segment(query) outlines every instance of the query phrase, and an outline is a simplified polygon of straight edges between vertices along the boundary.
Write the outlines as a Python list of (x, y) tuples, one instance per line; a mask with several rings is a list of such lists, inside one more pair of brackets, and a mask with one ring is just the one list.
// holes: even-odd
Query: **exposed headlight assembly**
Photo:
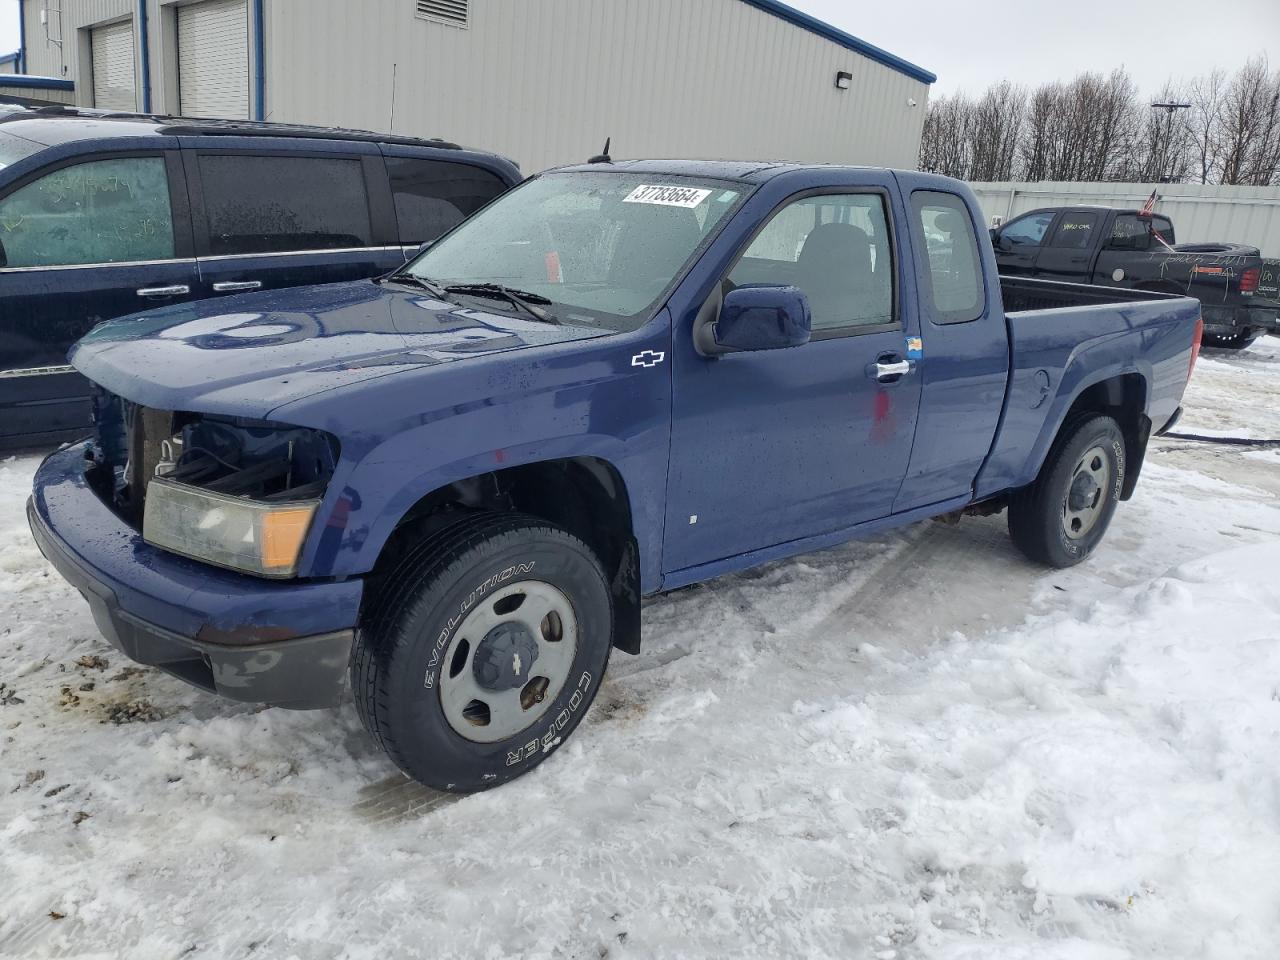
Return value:
[(320, 499), (279, 502), (265, 502), (232, 496), (157, 477), (147, 487), (142, 536), (146, 542), (168, 551), (227, 568), (273, 578), (285, 578), (295, 576), (301, 551)]

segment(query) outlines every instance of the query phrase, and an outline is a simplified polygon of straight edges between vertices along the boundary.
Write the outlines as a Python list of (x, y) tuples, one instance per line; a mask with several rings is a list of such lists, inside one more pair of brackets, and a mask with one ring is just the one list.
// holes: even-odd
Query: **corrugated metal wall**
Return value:
[[(266, 0), (266, 113), (269, 120), (346, 125), (392, 132), (403, 134), (441, 137), (511, 155), (527, 172), (587, 158), (612, 136), (615, 155), (805, 160), (915, 168), (929, 85), (739, 0), (469, 0), (469, 23), (463, 28), (416, 17), (414, 0)], [(88, 26), (136, 14), (138, 0), (63, 0), (52, 2), (47, 25), (39, 22), (46, 0), (24, 0), (29, 72), (77, 81), (76, 102), (90, 104)], [(153, 111), (178, 112), (174, 0), (147, 0)], [(851, 90), (835, 89), (837, 71), (852, 73)]]
[[(82, 57), (78, 47), (79, 42), (86, 39), (78, 34), (81, 28), (132, 15), (137, 5), (135, 0), (65, 0), (49, 3), (45, 25), (40, 22), (42, 12), (46, 7), (44, 0), (24, 0), (27, 73), (78, 81), (82, 71), (87, 81), (90, 70), (88, 56)], [(92, 103), (91, 96), (86, 95), (79, 103)], [(89, 54), (86, 40), (84, 54)], [(81, 86), (77, 81), (77, 93)]]
[[(267, 107), (269, 119), (359, 126), (388, 131), (399, 133), (442, 137), (511, 155), (528, 172), (589, 157), (611, 136), (616, 157), (645, 156), (775, 158), (915, 167), (928, 85), (736, 0), (471, 0), (469, 27), (460, 28), (417, 18), (409, 0), (269, 0), (267, 11)], [(840, 69), (853, 73), (852, 90), (841, 92), (833, 84)]]
[(972, 184), (987, 216), (1010, 217), (1036, 208), (1078, 204), (1096, 204), (1121, 207), (1140, 207), (1156, 188), (1161, 198), (1156, 209), (1174, 222), (1177, 242), (1229, 241), (1258, 246), (1267, 257), (1280, 257), (1280, 188), (1166, 184), (1155, 186), (1148, 184), (1038, 182), (1027, 183), (988, 182)]

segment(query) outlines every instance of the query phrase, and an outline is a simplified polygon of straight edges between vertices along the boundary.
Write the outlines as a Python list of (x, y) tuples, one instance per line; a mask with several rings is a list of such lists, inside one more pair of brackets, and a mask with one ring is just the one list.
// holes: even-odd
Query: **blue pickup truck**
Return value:
[(528, 771), (566, 740), (593, 701), (613, 647), (639, 652), (642, 597), (939, 514), (1007, 510), (1012, 539), (1034, 562), (1061, 567), (1081, 561), (1097, 547), (1119, 502), (1132, 495), (1150, 436), (1172, 426), (1196, 357), (1202, 327), (1196, 300), (1167, 294), (1000, 277), (979, 206), (966, 186), (944, 177), (879, 169), (727, 162), (638, 161), (568, 166), (533, 178), (454, 228), (401, 270), (381, 278), (174, 305), (102, 324), (73, 349), (70, 362), (94, 385), (95, 435), (48, 457), (37, 473), (28, 512), (33, 534), (48, 559), (84, 594), (105, 637), (128, 656), (233, 699), (302, 708), (338, 704), (348, 680), (367, 731), (408, 775), (443, 790), (481, 790)]

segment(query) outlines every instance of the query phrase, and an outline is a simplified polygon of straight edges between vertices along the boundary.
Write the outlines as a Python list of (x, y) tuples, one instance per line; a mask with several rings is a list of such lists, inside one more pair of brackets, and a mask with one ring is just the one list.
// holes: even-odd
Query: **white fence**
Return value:
[(1160, 198), (1155, 210), (1173, 220), (1177, 242), (1228, 241), (1258, 246), (1266, 257), (1280, 258), (1280, 187), (1254, 187), (1165, 184), (1157, 186), (1148, 184), (1047, 182), (986, 182), (972, 184), (987, 217), (998, 216), (1005, 220), (1032, 209), (1065, 205), (1094, 204), (1117, 207), (1140, 207), (1155, 188)]

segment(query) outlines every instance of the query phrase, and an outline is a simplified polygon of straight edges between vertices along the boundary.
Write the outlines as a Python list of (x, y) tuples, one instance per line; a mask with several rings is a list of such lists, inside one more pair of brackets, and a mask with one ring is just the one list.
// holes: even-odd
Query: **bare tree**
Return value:
[(1216, 70), (1209, 74), (1192, 80), (1190, 84), (1190, 101), (1192, 105), (1188, 112), (1187, 121), (1193, 161), (1193, 175), (1204, 185), (1216, 177), (1222, 130), (1222, 114), (1225, 85), (1225, 77), (1222, 71)]
[(969, 178), (978, 181), (996, 181), (1012, 179), (1026, 106), (1026, 92), (1006, 80), (991, 87), (972, 107), (970, 130), (970, 163)]
[(1280, 159), (1280, 75), (1273, 75), (1264, 56), (1252, 59), (1232, 77), (1223, 97), (1221, 131), (1219, 147), (1220, 181), (1225, 184), (1268, 185), (1275, 180)]
[[(1153, 106), (1141, 120), (1133, 144), (1133, 148), (1123, 179), (1141, 182), (1182, 182), (1189, 178), (1193, 164), (1193, 132), (1190, 123), (1180, 112), (1177, 106), (1160, 109)], [(1178, 105), (1191, 102), (1189, 92), (1181, 85), (1169, 80), (1157, 93), (1153, 103)]]

